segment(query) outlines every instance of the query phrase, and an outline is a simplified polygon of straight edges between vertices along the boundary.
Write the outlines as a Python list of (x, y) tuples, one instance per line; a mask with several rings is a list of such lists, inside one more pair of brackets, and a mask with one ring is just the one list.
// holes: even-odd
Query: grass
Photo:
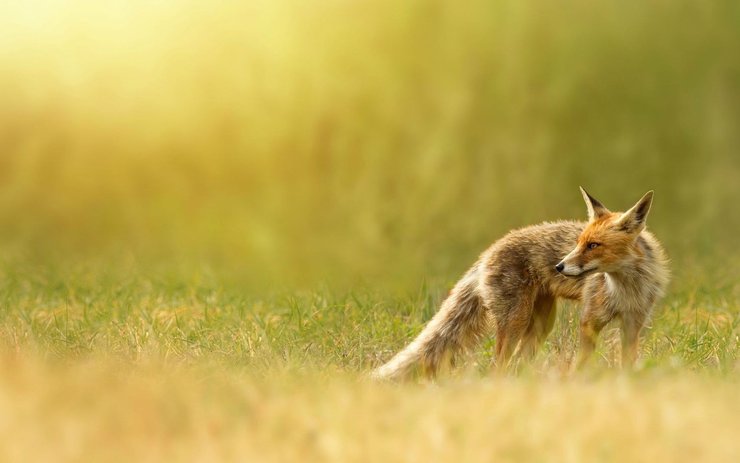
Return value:
[[(0, 431), (5, 443), (0, 454), (7, 461), (32, 457), (36, 460), (143, 461), (178, 460), (195, 461), (448, 461), (453, 458), (468, 461), (648, 461), (668, 459), (672, 461), (732, 461), (739, 456), (734, 429), (737, 423), (737, 380), (717, 380), (686, 373), (628, 378), (611, 375), (597, 379), (563, 381), (550, 378), (518, 378), (448, 383), (438, 387), (410, 384), (395, 386), (371, 384), (341, 373), (300, 375), (277, 372), (255, 378), (249, 373), (204, 366), (194, 370), (148, 364), (139, 366), (93, 361), (52, 368), (6, 360), (0, 385), (1, 407), (7, 423)], [(43, 438), (28, 433), (30, 427)]]
[[(174, 360), (187, 363), (202, 359), (244, 366), (257, 371), (265, 371), (276, 364), (289, 368), (338, 368), (361, 373), (405, 344), (436, 311), (447, 289), (444, 282), (423, 285), (416, 291), (398, 295), (378, 290), (355, 288), (342, 291), (328, 288), (258, 295), (247, 293), (237, 287), (225, 287), (214, 277), (197, 281), (169, 281), (141, 277), (99, 282), (94, 271), (86, 278), (75, 272), (56, 281), (50, 281), (39, 271), (31, 279), (29, 275), (5, 275), (0, 291), (3, 309), (0, 325), (6, 352), (37, 350), (56, 358), (81, 358), (103, 352), (121, 359)], [(738, 337), (737, 288), (735, 284), (724, 289), (697, 288), (686, 292), (675, 291), (663, 301), (643, 342), (645, 366), (682, 368), (732, 373), (737, 369)], [(545, 357), (556, 358), (563, 364), (568, 364), (576, 342), (578, 306), (562, 302), (555, 335), (547, 344)], [(619, 347), (615, 336), (607, 332), (603, 356), (604, 366), (615, 367)], [(488, 355), (492, 349), (489, 343), (480, 355)], [(477, 363), (485, 364), (488, 360), (482, 356)]]
[[(740, 252), (738, 248), (740, 177), (740, 10), (736, 1), (619, 2), (571, 0), (548, 6), (536, 1), (476, 1), (463, 5), (425, 0), (358, 2), (331, 1), (173, 2), (30, 1), (0, 4), (0, 461), (20, 461), (737, 461), (740, 311)], [(512, 228), (548, 220), (585, 217), (577, 187), (582, 184), (613, 210), (625, 209), (651, 188), (657, 192), (648, 223), (671, 257), (672, 283), (643, 338), (637, 371), (620, 373), (618, 333), (604, 332), (593, 367), (580, 375), (566, 375), (576, 349), (577, 305), (562, 303), (554, 332), (533, 364), (505, 378), (489, 375), (493, 338), (435, 383), (374, 384), (364, 375), (407, 343), (433, 314), (447, 291), (486, 246)]]
[(0, 359), (0, 436), (3, 461), (131, 461), (225, 461), (448, 461), (456, 457), (465, 461), (655, 461), (734, 461), (740, 454), (734, 431), (738, 425), (738, 314), (734, 289), (674, 292), (662, 303), (642, 345), (642, 361), (634, 373), (618, 371), (618, 333), (610, 329), (604, 334), (595, 364), (589, 371), (573, 376), (566, 374), (576, 348), (577, 306), (563, 305), (553, 334), (533, 364), (506, 378), (491, 376), (488, 370), (494, 339), (468, 358), (465, 367), (447, 373), (438, 383), (379, 384), (368, 381), (364, 374), (407, 342), (436, 309), (445, 285), (429, 284), (404, 295), (358, 287), (345, 292), (324, 288), (253, 297), (238, 288), (220, 286), (218, 278), (177, 282), (139, 277), (100, 283), (80, 272), (54, 280), (37, 273), (2, 279), (2, 355)]

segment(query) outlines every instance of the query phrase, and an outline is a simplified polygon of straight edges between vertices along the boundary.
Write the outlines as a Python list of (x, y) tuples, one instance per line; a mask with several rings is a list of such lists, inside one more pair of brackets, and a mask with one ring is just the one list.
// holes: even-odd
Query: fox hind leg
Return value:
[(524, 337), (531, 322), (534, 310), (534, 291), (528, 288), (520, 292), (520, 297), (511, 298), (497, 297), (492, 308), (496, 324), (496, 353), (495, 364), (497, 370), (502, 371), (507, 369), (520, 342)]
[(535, 300), (532, 316), (522, 341), (521, 352), (522, 357), (526, 359), (532, 359), (536, 355), (537, 351), (552, 330), (555, 322), (557, 312), (556, 301), (553, 296), (539, 294)]

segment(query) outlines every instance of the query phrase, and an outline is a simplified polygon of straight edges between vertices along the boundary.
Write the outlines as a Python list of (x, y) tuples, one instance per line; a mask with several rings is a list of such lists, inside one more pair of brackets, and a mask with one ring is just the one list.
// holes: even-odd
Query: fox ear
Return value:
[(633, 207), (626, 212), (616, 221), (616, 225), (622, 230), (630, 232), (640, 232), (645, 226), (647, 216), (651, 206), (654, 192), (651, 190), (646, 193)]
[(588, 217), (591, 221), (595, 219), (603, 216), (611, 212), (597, 200), (590, 195), (586, 191), (583, 187), (579, 187), (585, 202), (587, 206), (588, 213)]

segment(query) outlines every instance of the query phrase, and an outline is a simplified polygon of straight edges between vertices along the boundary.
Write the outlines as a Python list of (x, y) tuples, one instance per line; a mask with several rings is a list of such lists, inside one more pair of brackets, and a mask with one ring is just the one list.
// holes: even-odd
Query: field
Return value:
[[(34, 0), (0, 5), (0, 461), (70, 461), (740, 461), (740, 247), (740, 5), (733, 1), (619, 2), (480, 2), (390, 1), (112, 2)], [(644, 335), (635, 371), (619, 370), (619, 333), (612, 326), (602, 337), (594, 364), (584, 372), (567, 373), (577, 347), (578, 305), (561, 303), (555, 330), (534, 362), (505, 377), (490, 374), (494, 337), (435, 382), (374, 383), (365, 376), (417, 334), (452, 286), (485, 247), (511, 229), (546, 220), (586, 217), (579, 184), (616, 211), (628, 207), (650, 188), (657, 192), (648, 223), (671, 257), (672, 283)]]

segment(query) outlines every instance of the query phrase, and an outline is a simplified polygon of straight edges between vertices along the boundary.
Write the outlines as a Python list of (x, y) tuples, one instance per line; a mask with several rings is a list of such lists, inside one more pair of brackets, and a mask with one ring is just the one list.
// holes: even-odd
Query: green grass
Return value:
[[(97, 272), (70, 271), (68, 275), (46, 275), (41, 269), (32, 275), (6, 272), (0, 290), (2, 340), (6, 350), (40, 352), (57, 359), (80, 358), (102, 353), (116, 358), (162, 360), (190, 363), (207, 360), (263, 372), (274, 366), (302, 371), (329, 369), (362, 374), (409, 342), (437, 309), (450, 284), (441, 281), (421, 284), (417, 290), (400, 293), (369, 288), (335, 289), (325, 286), (309, 290), (277, 291), (260, 295), (222, 284), (215, 275), (184, 280), (131, 275), (117, 279), (96, 279)], [(643, 369), (683, 369), (737, 375), (738, 347), (737, 284), (717, 282), (716, 286), (672, 291), (660, 304), (643, 341)], [(568, 364), (575, 349), (579, 306), (561, 302), (558, 322), (540, 357), (545, 364)], [(600, 352), (604, 366), (617, 367), (618, 342), (615, 333), (606, 331)], [(485, 376), (494, 339), (482, 346), (476, 358), (468, 361), (480, 364), (480, 373)]]

